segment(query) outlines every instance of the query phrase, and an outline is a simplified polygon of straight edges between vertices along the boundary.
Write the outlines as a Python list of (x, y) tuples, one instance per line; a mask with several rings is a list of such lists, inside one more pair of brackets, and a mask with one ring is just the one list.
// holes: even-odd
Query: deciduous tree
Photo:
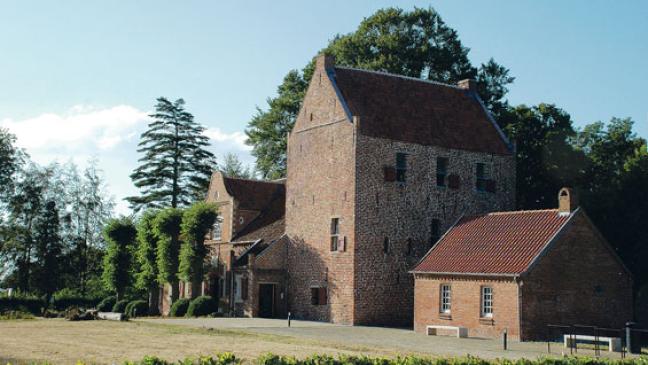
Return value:
[(179, 256), (181, 243), (180, 238), (181, 226), (183, 211), (176, 208), (168, 208), (158, 212), (153, 222), (154, 232), (158, 240), (157, 250), (158, 282), (169, 284), (171, 289), (171, 303), (175, 302), (179, 296), (179, 284), (178, 280), (179, 264)]
[(157, 260), (157, 252), (158, 240), (154, 232), (154, 222), (156, 213), (150, 210), (144, 212), (140, 218), (137, 227), (137, 262), (138, 266), (136, 272), (136, 286), (140, 289), (148, 290), (149, 296), (148, 300), (149, 304), (149, 314), (154, 314), (158, 312), (159, 289), (160, 285), (158, 278), (159, 274)]
[(191, 283), (191, 296), (194, 298), (201, 295), (200, 286), (204, 278), (205, 272), (205, 261), (208, 251), (204, 243), (206, 235), (213, 226), (218, 216), (218, 208), (214, 203), (198, 202), (193, 205), (184, 212), (182, 220), (181, 233), (183, 240), (180, 251), (179, 274), (180, 278), (186, 282)]
[(103, 273), (103, 282), (108, 289), (114, 291), (118, 301), (124, 298), (124, 293), (127, 287), (132, 284), (131, 280), (130, 271), (132, 262), (131, 257), (131, 249), (134, 245), (137, 231), (134, 224), (130, 218), (123, 217), (116, 219), (111, 219), (106, 225), (104, 229), (104, 234), (107, 245), (107, 251), (104, 258)]

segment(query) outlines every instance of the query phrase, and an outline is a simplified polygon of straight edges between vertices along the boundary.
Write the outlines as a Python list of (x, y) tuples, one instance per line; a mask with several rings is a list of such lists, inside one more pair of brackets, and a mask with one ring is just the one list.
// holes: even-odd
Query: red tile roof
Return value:
[(413, 272), (436, 273), (506, 274), (515, 275), (525, 272), (534, 260), (542, 251), (553, 237), (569, 219), (570, 215), (561, 214), (556, 210), (538, 210), (536, 211), (527, 211), (492, 213), (478, 216), (464, 217), (446, 233), (419, 263)]
[(335, 82), (352, 115), (359, 117), (360, 133), (372, 137), (399, 140), (412, 143), (504, 155), (512, 154), (511, 149), (498, 127), (481, 103), (475, 93), (455, 86), (378, 72), (340, 67), (334, 68)]

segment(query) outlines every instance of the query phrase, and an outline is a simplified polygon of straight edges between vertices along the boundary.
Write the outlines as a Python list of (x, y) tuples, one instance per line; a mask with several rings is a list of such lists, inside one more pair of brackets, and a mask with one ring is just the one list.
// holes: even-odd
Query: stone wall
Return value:
[(620, 328), (628, 321), (632, 319), (632, 279), (614, 255), (610, 246), (598, 233), (584, 213), (579, 210), (553, 247), (537, 263), (521, 283), (521, 323), (523, 340), (544, 340), (547, 333), (547, 324), (570, 325), (576, 324), (597, 326), (611, 328)]
[[(444, 276), (428, 274), (416, 274), (414, 316), (414, 328), (416, 332), (425, 333), (428, 325), (460, 326), (468, 328), (468, 337), (500, 337), (505, 329), (511, 339), (519, 339), (518, 285), (511, 279), (500, 279), (459, 276)], [(493, 288), (493, 318), (481, 318), (481, 289), (484, 285)], [(451, 308), (450, 313), (440, 313), (440, 288), (443, 283), (451, 286)]]
[[(356, 151), (356, 189), (355, 302), (360, 304), (355, 307), (355, 324), (412, 325), (414, 290), (413, 276), (408, 273), (430, 248), (433, 242), (432, 221), (438, 220), (440, 235), (463, 215), (510, 210), (514, 209), (515, 187), (515, 157), (447, 149), (357, 135)], [(457, 189), (437, 186), (436, 165), (438, 156), (448, 158), (447, 175), (458, 175), (460, 182)], [(476, 191), (476, 166), (477, 162), (487, 164), (490, 168), (490, 178), (495, 180), (495, 193)], [(394, 168), (396, 164), (396, 153), (407, 153), (407, 169), (404, 183), (385, 180), (385, 167)], [(384, 250), (386, 239), (388, 250)]]

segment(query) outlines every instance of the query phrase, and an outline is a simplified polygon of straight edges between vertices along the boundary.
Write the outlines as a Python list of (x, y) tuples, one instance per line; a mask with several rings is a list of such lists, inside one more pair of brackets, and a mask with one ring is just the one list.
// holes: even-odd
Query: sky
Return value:
[(289, 70), (302, 68), (333, 36), (353, 31), (362, 19), (382, 7), (395, 6), (411, 10), (414, 6), (435, 8), (447, 24), (457, 30), (473, 64), (485, 63), (491, 57), (511, 70), (516, 79), (507, 98), (513, 104), (553, 103), (570, 113), (577, 127), (596, 121), (608, 121), (612, 116), (633, 118), (637, 134), (648, 138), (648, 1), (462, 1), (360, 1), (165, 1), (161, 0), (57, 1), (0, 0), (0, 127), (8, 128), (37, 163), (73, 161), (83, 166), (89, 158), (97, 158), (117, 203), (117, 213), (129, 213), (123, 198), (137, 193), (128, 176), (137, 165), (137, 142), (157, 97), (185, 98), (187, 109), (205, 126), (212, 143), (211, 150), (219, 156), (233, 151), (248, 165), (254, 161), (245, 142), (244, 129), (258, 107), (266, 108), (265, 99), (276, 94), (276, 88)]

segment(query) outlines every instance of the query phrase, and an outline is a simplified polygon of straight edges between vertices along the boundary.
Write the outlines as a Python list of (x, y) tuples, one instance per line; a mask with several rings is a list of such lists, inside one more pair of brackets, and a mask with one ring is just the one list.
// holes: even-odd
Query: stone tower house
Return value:
[(515, 191), (515, 164), (512, 147), (480, 100), (473, 81), (465, 80), (454, 86), (394, 75), (335, 66), (333, 57), (320, 56), (294, 127), (288, 138), (285, 223), (285, 231), (288, 241), (286, 264), (287, 308), (297, 318), (322, 320), (345, 324), (412, 325), (414, 290), (413, 278), (408, 273), (445, 231), (461, 216), (514, 209)]

